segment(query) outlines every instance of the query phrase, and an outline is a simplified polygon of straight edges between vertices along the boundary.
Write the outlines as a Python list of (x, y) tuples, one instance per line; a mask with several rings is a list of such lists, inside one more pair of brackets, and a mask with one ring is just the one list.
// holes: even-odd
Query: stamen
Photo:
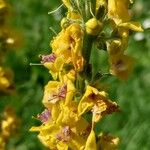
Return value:
[(66, 98), (67, 90), (67, 85), (66, 84), (62, 86), (58, 89), (58, 93), (54, 93), (49, 95), (48, 101), (49, 101), (54, 104), (58, 101), (62, 99), (65, 99)]
[(46, 109), (39, 115), (37, 115), (37, 119), (38, 119), (42, 122), (44, 123), (48, 121), (51, 117), (51, 112), (47, 109)]
[(69, 141), (71, 137), (71, 131), (69, 126), (66, 126), (61, 129), (60, 133), (59, 133), (56, 135), (56, 139), (63, 142), (69, 142)]
[(53, 53), (49, 55), (40, 55), (41, 59), (42, 59), (41, 62), (43, 64), (47, 62), (54, 62), (56, 59), (56, 55)]
[(61, 87), (60, 87), (58, 95), (60, 98), (65, 98), (66, 97), (67, 89), (67, 85), (66, 84), (64, 85)]
[(56, 93), (54, 94), (50, 94), (48, 98), (48, 101), (53, 104), (54, 104), (58, 101), (60, 100), (58, 94)]

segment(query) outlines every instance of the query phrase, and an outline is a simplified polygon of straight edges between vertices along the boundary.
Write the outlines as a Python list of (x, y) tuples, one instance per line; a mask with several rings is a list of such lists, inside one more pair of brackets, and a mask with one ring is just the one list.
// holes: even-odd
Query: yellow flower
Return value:
[[(62, 78), (66, 77), (73, 82), (75, 81), (76, 71), (72, 69), (74, 69), (73, 64), (66, 62), (65, 58), (62, 56), (58, 56), (58, 57), (53, 53), (49, 55), (41, 55), (42, 59), (41, 63), (48, 69), (54, 80), (57, 80), (59, 77), (60, 82), (61, 81), (65, 80)], [(79, 68), (80, 65), (84, 66), (81, 64), (84, 62), (79, 62), (83, 60), (78, 59), (76, 63), (76, 64)]]
[(114, 58), (112, 57), (117, 56), (123, 54), (124, 50), (124, 47), (122, 45), (122, 41), (120, 40), (110, 40), (112, 41), (108, 41), (107, 44), (107, 48), (109, 56), (109, 57)]
[(6, 92), (10, 92), (12, 89), (11, 90), (12, 86), (12, 83), (13, 75), (11, 71), (9, 70), (4, 70), (1, 66), (0, 69), (0, 91)]
[(99, 140), (97, 145), (97, 149), (108, 150), (117, 150), (118, 148), (119, 142), (119, 138), (111, 135), (106, 135), (102, 134), (99, 136)]
[(46, 62), (43, 64), (48, 70), (49, 68), (49, 71), (53, 78), (54, 79), (56, 80), (58, 78), (59, 74), (62, 70), (63, 66), (65, 62), (65, 60), (63, 56), (60, 56), (56, 57), (56, 58), (53, 62), (51, 61), (52, 62), (48, 61), (50, 62)]
[[(29, 130), (35, 132), (40, 132), (38, 136), (42, 143), (49, 148), (52, 149), (64, 150), (70, 148), (73, 150), (84, 150), (84, 148), (87, 138), (89, 134), (88, 127), (89, 129), (89, 124), (85, 119), (78, 115), (77, 107), (77, 103), (74, 101), (72, 101), (74, 94), (74, 86), (72, 82), (71, 81), (64, 78), (64, 83), (66, 80), (67, 84), (56, 81), (50, 81), (46, 87), (45, 88), (44, 96), (43, 101), (44, 105), (48, 108), (37, 117), (38, 119), (42, 121), (42, 125), (38, 127), (33, 127)], [(54, 99), (50, 99), (53, 97), (54, 95)], [(57, 96), (59, 95), (60, 97)]]
[(122, 30), (122, 36), (123, 36), (122, 40), (113, 40), (107, 43), (108, 54), (110, 67), (110, 72), (111, 74), (116, 76), (120, 78), (121, 79), (127, 79), (129, 75), (132, 71), (133, 69), (134, 59), (132, 57), (124, 55), (124, 51), (126, 47), (127, 44), (126, 37), (127, 39), (126, 35), (126, 31)]
[(71, 46), (72, 49), (75, 54), (81, 55), (83, 38), (83, 33), (82, 29), (80, 25), (76, 23), (74, 23), (70, 25), (66, 30), (66, 34), (69, 35), (70, 42)]
[(121, 27), (126, 29), (135, 31), (140, 32), (144, 31), (143, 30), (140, 23), (136, 22), (130, 21), (130, 16), (128, 8), (129, 2), (128, 0), (108, 0), (108, 17), (114, 21), (118, 28)]
[(65, 105), (70, 105), (70, 103), (71, 103), (75, 92), (75, 88), (74, 85), (71, 80), (67, 79), (68, 78), (64, 76), (63, 80), (60, 82), (56, 81), (52, 81), (48, 82), (48, 83), (45, 87), (43, 101), (44, 106), (51, 110), (51, 112), (52, 120), (56, 121), (58, 119), (59, 115), (63, 113), (62, 111), (61, 113), (61, 111)]
[(136, 22), (126, 22), (124, 23), (120, 23), (118, 26), (118, 34), (121, 38), (122, 47), (125, 49), (128, 47), (129, 31), (132, 30), (138, 32), (142, 32), (143, 30), (140, 23)]
[(118, 111), (118, 105), (114, 102), (110, 101), (108, 98), (108, 96), (106, 92), (102, 91), (101, 92), (96, 89), (96, 88), (89, 86), (87, 86), (85, 93), (82, 98), (80, 102), (79, 101), (78, 110), (79, 115), (81, 115), (91, 110), (93, 113), (93, 122), (97, 122), (106, 114), (110, 114), (114, 112)]
[(53, 53), (54, 53), (58, 56), (64, 56), (64, 60), (65, 58), (66, 60), (70, 59), (71, 55), (71, 43), (68, 33), (67, 35), (64, 28), (53, 40), (50, 44), (51, 44), (52, 49)]
[[(47, 147), (51, 149), (56, 149), (57, 147), (57, 141), (56, 136), (60, 129), (60, 127), (56, 124), (55, 124), (52, 122), (53, 123), (49, 124), (42, 125), (38, 127), (33, 127), (29, 130), (31, 131), (34, 132), (40, 132), (38, 136), (38, 137), (43, 144)], [(64, 146), (65, 148), (65, 145)]]
[(67, 149), (70, 148), (73, 150), (83, 150), (84, 145), (86, 141), (86, 140), (77, 134), (73, 132), (71, 128), (68, 126), (61, 126), (52, 123), (52, 124), (47, 125), (43, 125), (39, 127), (32, 127), (30, 130), (30, 131), (35, 132), (40, 132), (38, 136), (41, 142), (46, 146), (51, 149), (65, 150), (69, 150)]
[(95, 18), (92, 18), (88, 20), (85, 25), (86, 26), (86, 30), (87, 34), (93, 35), (94, 36), (98, 35), (101, 30), (102, 30), (102, 26), (103, 26), (101, 22)]
[(10, 137), (11, 136), (13, 136), (16, 132), (20, 123), (19, 119), (17, 118), (13, 108), (11, 107), (7, 107), (6, 109), (5, 107), (4, 116), (4, 120), (1, 121), (1, 135), (4, 139), (6, 143), (7, 141)]
[(29, 130), (35, 132), (40, 132), (38, 136), (42, 143), (46, 146), (51, 149), (56, 149), (56, 148), (60, 150), (68, 149), (68, 147), (67, 143), (70, 139), (70, 129), (69, 127), (64, 125), (65, 126), (61, 126), (62, 124), (61, 122), (59, 125), (59, 123), (55, 121), (50, 117), (52, 117), (47, 110), (45, 111), (40, 115), (38, 115), (38, 118), (43, 122), (44, 120), (44, 122), (41, 126), (37, 127), (33, 127)]
[(126, 0), (108, 0), (108, 17), (113, 20), (114, 20), (114, 21), (117, 25), (124, 22), (128, 22), (130, 19), (130, 15), (128, 9), (128, 3), (127, 5)]
[(63, 104), (69, 104), (72, 99), (74, 95), (75, 89), (73, 84), (72, 81), (68, 80), (64, 80), (63, 84), (62, 82), (54, 81), (49, 81), (47, 85), (45, 87), (44, 93), (43, 102), (46, 107), (48, 107), (55, 104), (59, 102), (63, 102)]
[(119, 55), (121, 56), (117, 56), (109, 59), (110, 65), (110, 72), (111, 74), (116, 76), (120, 78), (120, 79), (124, 79), (124, 80), (128, 78), (128, 77), (132, 71), (133, 69), (134, 59), (132, 57), (124, 55)]
[(76, 108), (71, 106), (67, 107), (69, 106), (62, 106), (62, 109), (58, 118), (57, 121), (58, 124), (63, 124), (63, 125), (67, 124), (72, 127), (73, 127), (77, 124), (76, 123), (79, 119), (78, 115), (76, 115), (78, 114), (74, 112), (76, 111), (77, 112)]
[(58, 117), (57, 122), (56, 120), (57, 124), (65, 125), (68, 124), (70, 127), (78, 130), (77, 132), (85, 130), (88, 126), (89, 125), (87, 121), (81, 117), (78, 116), (77, 109), (77, 104), (75, 102), (71, 102), (73, 103), (69, 103), (71, 104), (67, 106), (66, 105), (62, 105), (60, 115)]
[(57, 81), (50, 81), (45, 87), (43, 101), (44, 106), (50, 110), (51, 110), (52, 121), (53, 119), (54, 121), (58, 118), (60, 111), (60, 107), (61, 103), (64, 103), (66, 95), (67, 90), (66, 87), (65, 83), (64, 85)]
[[(45, 106), (57, 103), (59, 101), (64, 100), (66, 96), (67, 88), (65, 84), (63, 85), (61, 85), (63, 84), (57, 81), (49, 81), (45, 88), (43, 102), (45, 105)], [(61, 94), (64, 87), (64, 92), (63, 90), (64, 94), (63, 92), (64, 95), (61, 96)]]
[(64, 29), (54, 38), (54, 39), (51, 43), (52, 48), (53, 52), (52, 54), (45, 56), (44, 55), (42, 61), (45, 67), (49, 69), (54, 79), (57, 79), (59, 74), (61, 74), (61, 72), (65, 71), (63, 67), (67, 64), (72, 64), (75, 70), (77, 71), (81, 71), (83, 70), (84, 60), (81, 53), (82, 48), (83, 34), (80, 25), (79, 25), (75, 23)]
[(76, 116), (77, 119), (77, 114), (72, 116), (72, 114), (73, 112), (74, 114), (76, 113), (71, 111), (74, 111), (70, 109), (66, 110), (68, 111), (64, 110), (67, 106), (64, 106), (62, 110), (63, 111), (64, 111), (63, 118), (61, 114), (60, 115), (60, 120), (56, 122), (55, 121), (47, 122), (38, 127), (33, 127), (29, 130), (35, 132), (40, 132), (38, 136), (42, 143), (46, 146), (51, 149), (66, 150), (64, 149), (68, 150), (68, 147), (72, 149), (73, 150), (83, 150), (83, 149), (85, 145), (87, 136), (82, 135), (82, 132), (87, 128), (88, 122), (87, 124), (85, 120), (78, 119), (73, 120), (74, 118), (73, 116)]
[(58, 56), (63, 57), (63, 58), (65, 61), (65, 63), (69, 63), (71, 62), (76, 70), (78, 71), (82, 71), (84, 63), (84, 60), (81, 53), (82, 51), (83, 33), (83, 32), (79, 24), (75, 23), (73, 23), (65, 29), (64, 29), (59, 33), (57, 37), (55, 37), (53, 41), (51, 43), (52, 48), (53, 52), (54, 53)]

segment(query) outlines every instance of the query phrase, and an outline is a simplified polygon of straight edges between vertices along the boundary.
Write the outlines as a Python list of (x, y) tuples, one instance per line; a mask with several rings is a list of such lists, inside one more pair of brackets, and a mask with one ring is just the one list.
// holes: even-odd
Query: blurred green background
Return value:
[[(39, 54), (46, 54), (50, 53), (51, 49), (49, 46), (49, 42), (55, 34), (48, 28), (51, 27), (58, 32), (60, 31), (59, 22), (63, 15), (65, 15), (65, 8), (62, 8), (57, 12), (48, 16), (48, 12), (53, 10), (61, 4), (61, 0), (46, 0), (42, 1), (34, 0), (8, 0), (12, 8), (13, 15), (11, 16), (12, 20), (12, 27), (21, 33), (23, 43), (22, 47), (16, 50), (11, 50), (7, 55), (5, 61), (5, 65), (13, 69), (15, 76), (14, 81), (17, 93), (12, 96), (4, 95), (0, 95), (0, 112), (4, 111), (4, 106), (9, 105), (15, 107), (17, 114), (21, 119), (21, 127), (18, 134), (15, 138), (10, 139), (7, 149), (10, 150), (45, 150), (46, 148), (41, 144), (37, 138), (37, 134), (28, 131), (31, 126), (39, 124), (31, 116), (35, 116), (43, 110), (43, 106), (41, 102), (43, 94), (43, 87), (51, 78), (51, 77), (47, 69), (42, 66), (30, 66), (30, 62), (39, 63)], [(109, 88), (110, 98), (116, 100), (121, 108), (121, 112), (120, 113), (109, 116), (101, 122), (97, 130), (109, 133), (109, 132), (120, 137), (121, 141), (120, 150), (150, 150), (150, 117), (149, 119), (150, 111), (150, 1), (146, 0), (136, 0), (132, 8), (133, 12), (133, 20), (137, 20), (141, 22), (145, 30), (143, 33), (132, 34), (130, 38), (128, 50), (125, 52), (136, 58), (136, 62), (133, 74), (130, 77), (128, 81), (121, 81), (115, 78), (110, 78), (106, 80), (110, 87)], [(102, 60), (99, 64), (103, 64)]]

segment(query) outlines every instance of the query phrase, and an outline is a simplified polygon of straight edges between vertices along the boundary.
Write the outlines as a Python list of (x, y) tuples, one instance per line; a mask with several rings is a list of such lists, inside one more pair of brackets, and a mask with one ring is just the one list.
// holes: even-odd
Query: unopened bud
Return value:
[(102, 30), (102, 25), (103, 27), (102, 23), (95, 18), (91, 18), (93, 19), (88, 20), (85, 25), (86, 25), (86, 30), (87, 34), (89, 34), (94, 36), (98, 35), (101, 30)]
[(69, 20), (67, 18), (63, 18), (61, 21), (61, 25), (62, 29), (63, 29), (67, 28), (70, 24)]

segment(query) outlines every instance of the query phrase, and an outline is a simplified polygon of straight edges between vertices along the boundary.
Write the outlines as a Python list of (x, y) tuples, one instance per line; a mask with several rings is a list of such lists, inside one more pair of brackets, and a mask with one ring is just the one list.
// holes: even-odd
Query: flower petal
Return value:
[(143, 32), (143, 30), (140, 23), (138, 22), (124, 22), (126, 23), (122, 23), (117, 26), (122, 27), (124, 27), (131, 30), (138, 32)]
[(97, 150), (96, 139), (95, 134), (93, 130), (91, 130), (91, 132), (86, 142), (85, 149), (83, 150)]

